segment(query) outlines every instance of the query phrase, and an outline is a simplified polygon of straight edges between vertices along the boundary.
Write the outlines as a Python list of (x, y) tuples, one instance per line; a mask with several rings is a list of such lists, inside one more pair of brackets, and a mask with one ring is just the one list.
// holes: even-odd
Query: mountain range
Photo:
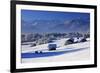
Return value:
[(89, 32), (90, 28), (90, 23), (89, 19), (83, 19), (79, 18), (79, 19), (65, 20), (64, 21), (58, 20), (35, 20), (28, 22), (30, 21), (21, 20), (21, 29), (23, 33), (28, 33), (29, 32), (30, 33), (32, 32), (35, 33), (33, 32), (38, 33), (42, 33), (49, 32), (47, 33), (54, 32), (62, 32), (60, 33), (66, 32), (64, 33), (73, 32)]

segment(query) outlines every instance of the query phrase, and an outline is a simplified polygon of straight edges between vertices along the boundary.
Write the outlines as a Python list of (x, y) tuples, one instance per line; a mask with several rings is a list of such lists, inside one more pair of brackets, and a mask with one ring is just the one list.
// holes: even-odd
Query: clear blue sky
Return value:
[(91, 18), (88, 16), (90, 16), (89, 13), (83, 13), (69, 12), (63, 12), (49, 11), (43, 11), (29, 10), (21, 10), (21, 16), (23, 20), (27, 21), (40, 20), (67, 20), (81, 18), (86, 19), (89, 18), (87, 19)]

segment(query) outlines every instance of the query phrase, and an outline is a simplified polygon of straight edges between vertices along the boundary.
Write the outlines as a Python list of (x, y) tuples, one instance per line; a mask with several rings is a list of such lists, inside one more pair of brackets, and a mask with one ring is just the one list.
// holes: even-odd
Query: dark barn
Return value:
[(56, 50), (57, 45), (55, 44), (49, 44), (48, 47), (50, 51), (52, 50)]

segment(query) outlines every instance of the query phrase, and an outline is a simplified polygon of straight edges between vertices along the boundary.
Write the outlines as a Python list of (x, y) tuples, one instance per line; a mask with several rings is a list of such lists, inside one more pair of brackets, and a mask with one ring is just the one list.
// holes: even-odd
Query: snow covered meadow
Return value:
[[(84, 38), (82, 37), (78, 38), (74, 38), (74, 43), (68, 44), (66, 45), (65, 43), (71, 38), (64, 38), (57, 40), (52, 41), (54, 42), (38, 45), (34, 46), (30, 46), (35, 42), (25, 42), (23, 46), (22, 44), (22, 55), (21, 53), (22, 57), (22, 63), (42, 62), (51, 62), (66, 61), (74, 61), (85, 60), (89, 60), (90, 54), (90, 39), (88, 38), (86, 38), (86, 41), (82, 42), (81, 40)], [(49, 44), (55, 44), (57, 45), (56, 50), (52, 50), (50, 51), (48, 47)], [(26, 44), (28, 45), (25, 45)]]

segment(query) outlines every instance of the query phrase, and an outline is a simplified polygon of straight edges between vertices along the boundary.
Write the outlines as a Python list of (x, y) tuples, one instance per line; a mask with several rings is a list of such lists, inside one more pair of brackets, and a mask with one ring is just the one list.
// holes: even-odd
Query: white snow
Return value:
[[(57, 50), (54, 51), (62, 51), (66, 50), (64, 51), (69, 50), (71, 51), (77, 49), (82, 49), (82, 50), (74, 52), (66, 53), (61, 55), (55, 56), (46, 57), (38, 58), (27, 58), (29, 59), (26, 58), (22, 59), (22, 63), (27, 63), (34, 62), (32, 63), (37, 62), (50, 62), (52, 58), (52, 60), (53, 62), (58, 61), (70, 61), (74, 60), (72, 61), (77, 60), (85, 60), (89, 59), (90, 55), (90, 42), (89, 38), (88, 41), (84, 42), (76, 43), (68, 45), (64, 45), (65, 41), (69, 39), (67, 38), (68, 39), (63, 38), (65, 39), (58, 40), (53, 43), (57, 44)], [(41, 44), (43, 45), (39, 45), (34, 47), (30, 47), (30, 45), (26, 45), (22, 46), (22, 53), (31, 52), (33, 52), (37, 50), (42, 50), (43, 52), (47, 52), (48, 50), (48, 44)]]
[[(75, 48), (77, 49), (83, 47), (85, 45), (87, 47), (86, 45), (90, 45), (85, 42), (85, 43), (83, 42), (82, 43), (76, 43), (76, 44), (64, 45), (67, 39), (68, 40), (69, 38), (63, 38), (63, 39), (58, 40), (52, 43), (52, 44), (57, 44), (57, 51), (58, 49), (69, 49), (70, 48), (71, 49), (72, 48), (72, 49), (75, 49)], [(38, 45), (34, 47), (31, 47), (31, 44), (30, 45), (22, 45), (21, 49), (22, 48), (22, 53), (25, 53), (25, 52), (33, 52), (38, 50), (48, 50), (48, 45), (49, 43), (46, 44)], [(79, 41), (80, 39), (78, 40), (76, 38), (74, 38), (76, 42), (76, 40)], [(88, 40), (88, 41), (90, 41)], [(28, 42), (29, 43), (29, 42)], [(32, 42), (31, 43), (32, 43)]]
[[(46, 44), (44, 44), (33, 47), (30, 46), (32, 45), (22, 45), (22, 53), (28, 52), (32, 52), (38, 50), (43, 50), (48, 49), (48, 43)], [(60, 39), (62, 40), (58, 40), (52, 43), (58, 44), (57, 45), (57, 47), (63, 46), (65, 41), (68, 39)]]
[(87, 49), (83, 49), (85, 50), (75, 52), (63, 54), (58, 56), (45, 57), (37, 58), (27, 58), (29, 59), (25, 58), (27, 59), (22, 59), (22, 63), (39, 63), (52, 62), (61, 62), (74, 61), (83, 61), (90, 60), (90, 50), (88, 47)]

